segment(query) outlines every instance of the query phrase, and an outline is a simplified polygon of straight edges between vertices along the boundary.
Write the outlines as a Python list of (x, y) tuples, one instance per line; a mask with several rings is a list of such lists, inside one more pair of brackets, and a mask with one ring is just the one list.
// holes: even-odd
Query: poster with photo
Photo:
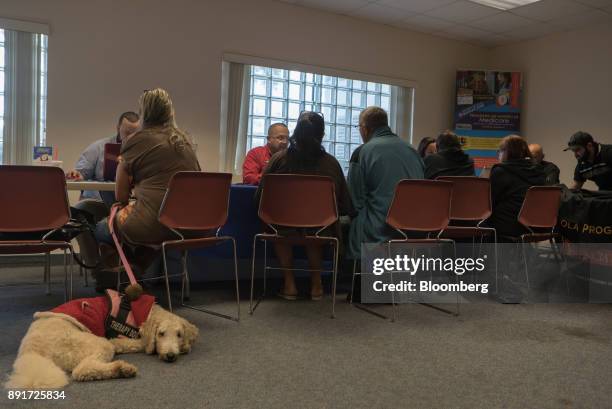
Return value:
[(479, 173), (483, 167), (489, 168), (497, 162), (497, 148), (501, 138), (510, 134), (520, 134), (520, 125), (522, 78), (521, 72), (473, 70), (457, 71), (456, 82), (456, 92), (454, 116), (454, 131), (461, 139), (464, 148), (473, 158)]

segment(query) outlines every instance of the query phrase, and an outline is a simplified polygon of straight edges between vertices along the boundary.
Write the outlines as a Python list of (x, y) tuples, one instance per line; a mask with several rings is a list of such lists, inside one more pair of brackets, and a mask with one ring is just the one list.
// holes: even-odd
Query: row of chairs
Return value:
[[(492, 238), (494, 251), (496, 291), (498, 287), (498, 251), (497, 247), (498, 235), (495, 228), (483, 225), (492, 214), (491, 191), (490, 179), (462, 176), (444, 176), (433, 181), (427, 180), (401, 180), (396, 187), (386, 222), (400, 234), (403, 238), (390, 240), (387, 244), (400, 243), (452, 243), (458, 239), (482, 240), (487, 237)], [(559, 238), (555, 231), (561, 194), (561, 188), (554, 186), (533, 186), (528, 189), (517, 219), (528, 231), (518, 237), (504, 237), (504, 239), (522, 244), (549, 241), (554, 246), (553, 240)], [(529, 289), (529, 279), (527, 258), (524, 245), (522, 247), (527, 286)], [(408, 238), (407, 232), (418, 232), (427, 233), (427, 238), (421, 239)], [(353, 299), (355, 280), (358, 273), (354, 263), (351, 291), (351, 300)], [(395, 301), (393, 303), (393, 321), (397, 315)], [(360, 305), (360, 308), (385, 318), (385, 317)], [(459, 314), (459, 299), (457, 296), (457, 308), (455, 316)], [(450, 311), (434, 307), (445, 312)]]
[[(172, 309), (167, 260), (167, 251), (180, 250), (182, 262), (181, 305), (239, 321), (240, 313), (236, 245), (234, 238), (220, 235), (220, 230), (227, 220), (232, 174), (197, 172), (178, 172), (171, 180), (159, 213), (159, 221), (177, 234), (177, 239), (164, 242), (161, 246), (168, 306)], [(338, 268), (339, 246), (337, 238), (322, 235), (326, 228), (339, 220), (333, 181), (329, 177), (301, 175), (269, 175), (265, 177), (258, 215), (272, 232), (258, 234), (254, 237), (251, 276), (250, 313), (254, 311), (265, 294), (266, 271), (275, 269), (267, 264), (267, 243), (281, 240), (297, 244), (313, 242), (331, 246), (333, 251), (332, 272), (332, 317), (335, 316), (336, 289)], [(427, 240), (452, 240), (462, 237), (470, 237), (497, 236), (494, 228), (481, 226), (492, 213), (489, 179), (474, 177), (444, 177), (437, 181), (419, 180), (403, 180), (398, 183), (386, 222), (404, 236), (392, 242), (413, 241), (405, 233), (414, 231), (433, 233)], [(71, 244), (65, 241), (47, 240), (50, 235), (63, 227), (70, 219), (65, 178), (61, 169), (55, 168), (24, 166), (1, 166), (0, 171), (0, 185), (8, 187), (1, 191), (0, 232), (48, 232), (39, 240), (16, 240), (0, 242), (0, 254), (46, 253), (59, 249), (74, 253)], [(236, 288), (237, 315), (233, 317), (184, 303), (189, 294), (189, 275), (186, 258), (188, 250), (216, 245), (230, 241), (233, 247), (234, 276)], [(560, 197), (560, 189), (555, 187), (532, 187), (528, 191), (518, 219), (531, 232), (516, 239), (524, 242), (553, 240)], [(264, 242), (264, 290), (254, 305), (254, 291), (256, 251), (258, 242)], [(301, 229), (315, 229), (315, 233), (297, 237), (287, 237), (279, 233), (275, 226), (284, 226)], [(65, 261), (65, 299), (72, 298), (72, 267), (69, 274)], [(213, 232), (215, 234), (191, 238), (185, 232)], [(474, 226), (453, 226), (454, 220), (475, 222)], [(45, 265), (45, 282), (50, 285), (48, 256)], [(551, 230), (545, 233), (535, 233), (534, 228)]]
[(61, 249), (64, 253), (64, 300), (72, 299), (72, 278), (73, 274), (72, 257), (66, 257), (68, 251), (70, 256), (75, 252), (70, 242), (53, 238), (70, 220), (70, 214), (64, 173), (61, 169), (52, 167), (24, 166), (0, 166), (0, 226), (0, 234), (7, 233), (12, 237), (40, 235), (41, 239), (13, 239), (0, 241), (0, 254), (45, 254), (43, 281), (47, 284), (46, 293), (50, 294), (51, 280), (50, 276), (51, 266), (51, 252)]

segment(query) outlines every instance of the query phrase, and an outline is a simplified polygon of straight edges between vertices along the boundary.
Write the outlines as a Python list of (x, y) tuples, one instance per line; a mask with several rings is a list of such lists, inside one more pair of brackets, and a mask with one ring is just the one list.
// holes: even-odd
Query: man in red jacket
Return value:
[(289, 131), (286, 125), (282, 123), (274, 123), (268, 128), (267, 145), (253, 148), (246, 155), (243, 166), (243, 183), (253, 185), (259, 185), (262, 174), (264, 169), (272, 155), (279, 151), (287, 148), (289, 135)]

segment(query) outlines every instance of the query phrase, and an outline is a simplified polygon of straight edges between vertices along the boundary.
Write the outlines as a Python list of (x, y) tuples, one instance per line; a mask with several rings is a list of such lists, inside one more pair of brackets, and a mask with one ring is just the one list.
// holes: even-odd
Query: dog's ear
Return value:
[(194, 343), (198, 336), (199, 332), (198, 328), (194, 325), (183, 319), (183, 323), (184, 331), (183, 341), (181, 347), (181, 353), (189, 353), (191, 350), (191, 345)]
[(141, 327), (139, 332), (144, 344), (146, 354), (154, 354), (156, 350), (156, 337), (157, 329), (159, 321), (155, 318), (155, 314), (150, 314), (148, 318)]

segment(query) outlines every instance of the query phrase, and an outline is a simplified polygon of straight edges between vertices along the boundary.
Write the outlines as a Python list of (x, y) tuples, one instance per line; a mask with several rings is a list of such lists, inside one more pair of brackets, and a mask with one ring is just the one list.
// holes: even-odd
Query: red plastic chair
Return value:
[(530, 232), (519, 237), (521, 245), (523, 256), (528, 291), (530, 290), (527, 257), (525, 248), (527, 243), (535, 243), (545, 241), (549, 241), (555, 257), (562, 258), (561, 253), (557, 248), (554, 240), (560, 238), (559, 234), (555, 233), (562, 192), (560, 187), (556, 186), (533, 186), (528, 189), (521, 208), (518, 215), (518, 221)]
[[(389, 258), (390, 256), (392, 243), (449, 243), (454, 246), (454, 240), (441, 238), (443, 232), (450, 222), (451, 200), (453, 188), (453, 183), (446, 181), (440, 181), (409, 179), (405, 179), (398, 182), (387, 216), (386, 223), (403, 236), (403, 239), (394, 239), (387, 241)], [(407, 232), (435, 233), (435, 238), (414, 239), (408, 237)], [(395, 300), (392, 292), (393, 322), (397, 316)], [(361, 306), (360, 308), (379, 316), (386, 318), (382, 315)], [(432, 307), (445, 312), (451, 313), (438, 307)], [(353, 284), (357, 274), (353, 271)], [(459, 305), (457, 297), (457, 316), (459, 312)], [(422, 304), (428, 306), (432, 305)]]
[[(523, 242), (536, 240), (540, 241), (549, 240), (558, 237), (554, 230), (557, 224), (557, 220), (561, 197), (561, 188), (556, 186), (533, 186), (528, 189), (520, 211), (517, 220), (531, 232), (520, 237)], [(550, 232), (536, 233), (533, 229), (550, 229)]]
[(0, 233), (32, 233), (41, 232), (41, 238), (37, 240), (10, 240), (0, 241), (0, 254), (34, 254), (45, 253), (45, 263), (44, 280), (47, 285), (47, 294), (50, 294), (50, 252), (59, 249), (64, 251), (65, 294), (65, 300), (72, 299), (72, 265), (70, 261), (70, 272), (68, 276), (68, 262), (66, 251), (72, 256), (73, 249), (70, 243), (65, 241), (48, 239), (54, 233), (70, 221), (70, 212), (66, 189), (65, 175), (61, 169), (56, 167), (36, 166), (21, 166), (1, 165), (0, 171)]
[[(335, 307), (337, 272), (339, 244), (336, 237), (321, 236), (320, 233), (338, 220), (338, 214), (334, 182), (330, 177), (309, 175), (279, 174), (266, 174), (262, 181), (263, 185), (258, 214), (261, 220), (272, 229), (274, 233), (266, 233), (258, 234), (254, 237), (251, 281), (250, 310), (251, 315), (265, 295), (265, 279), (267, 270), (277, 269), (267, 266), (267, 245), (264, 252), (264, 286), (263, 293), (253, 306), (256, 251), (257, 242), (282, 241), (287, 243), (304, 245), (310, 243), (330, 244), (333, 249), (333, 270), (322, 270), (332, 273), (332, 318), (335, 318)], [(275, 226), (279, 226), (300, 229), (316, 229), (315, 234), (308, 234), (293, 236), (283, 236)]]
[[(490, 179), (481, 177), (465, 176), (440, 176), (436, 180), (448, 181), (453, 183), (453, 189), (451, 203), (451, 220), (450, 224), (443, 233), (441, 237), (453, 239), (471, 238), (473, 241), (477, 238), (483, 239), (484, 237), (492, 236), (493, 238), (495, 257), (495, 272), (496, 290), (498, 284), (497, 261), (497, 232), (495, 228), (491, 227), (483, 227), (482, 224), (490, 217), (492, 213), (491, 190)], [(470, 222), (474, 224), (473, 226), (452, 225), (457, 222)]]
[[(171, 179), (159, 212), (158, 221), (178, 235), (178, 239), (162, 242), (162, 252), (169, 309), (172, 310), (170, 295), (166, 254), (166, 250), (172, 249), (181, 251), (183, 271), (179, 274), (182, 278), (181, 304), (186, 307), (239, 322), (240, 316), (240, 304), (238, 280), (236, 248), (235, 238), (228, 236), (219, 236), (219, 230), (226, 222), (228, 216), (229, 198), (232, 175), (228, 173), (178, 172)], [(233, 317), (202, 308), (189, 305), (185, 303), (185, 287), (189, 288), (189, 274), (187, 268), (187, 250), (217, 245), (230, 240), (233, 246), (234, 262), (234, 274), (236, 289), (237, 316)], [(207, 231), (214, 231), (214, 235), (206, 235)]]
[[(391, 242), (412, 242), (441, 241), (440, 236), (447, 227), (450, 221), (453, 183), (445, 181), (417, 180), (406, 179), (398, 182), (387, 217), (387, 223), (403, 235), (405, 239), (393, 240)], [(405, 231), (432, 232), (437, 232), (436, 239), (408, 239)]]
[[(495, 229), (480, 227), (481, 223), (485, 221), (492, 213), (491, 192), (490, 179), (468, 176), (443, 176), (436, 179), (453, 183), (453, 188), (451, 202), (451, 221), (449, 225), (442, 236), (452, 238), (473, 237), (474, 235), (495, 233)], [(477, 223), (475, 226), (454, 226), (452, 221), (464, 221)]]

